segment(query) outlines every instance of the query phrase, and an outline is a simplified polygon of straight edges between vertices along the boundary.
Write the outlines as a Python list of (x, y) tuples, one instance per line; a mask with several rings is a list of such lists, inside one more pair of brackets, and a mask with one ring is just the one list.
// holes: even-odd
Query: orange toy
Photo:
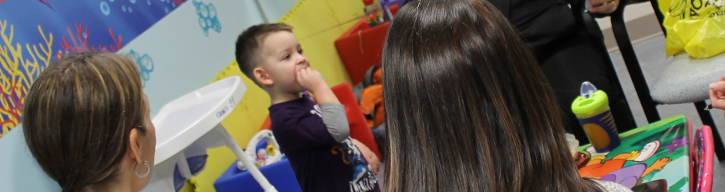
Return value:
[(382, 67), (377, 68), (373, 75), (373, 84), (363, 89), (360, 104), (361, 112), (365, 115), (371, 116), (374, 118), (372, 120), (368, 119), (368, 127), (376, 127), (383, 123), (384, 123), (384, 115), (383, 98), (382, 75)]

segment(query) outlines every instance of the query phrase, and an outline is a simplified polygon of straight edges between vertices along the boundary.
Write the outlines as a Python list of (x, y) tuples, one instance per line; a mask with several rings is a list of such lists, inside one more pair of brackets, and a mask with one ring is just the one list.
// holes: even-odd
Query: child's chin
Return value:
[(293, 90), (298, 93), (302, 93), (307, 90), (303, 88), (298, 88), (300, 89)]
[(298, 84), (296, 88), (296, 91), (302, 93), (300, 92), (308, 91), (300, 85)]

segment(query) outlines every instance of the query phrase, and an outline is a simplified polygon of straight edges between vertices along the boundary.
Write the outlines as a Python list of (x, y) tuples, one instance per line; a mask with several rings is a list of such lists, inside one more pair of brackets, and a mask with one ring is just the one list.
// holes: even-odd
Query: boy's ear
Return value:
[(260, 67), (257, 67), (253, 69), (253, 74), (256, 81), (263, 85), (269, 86), (273, 84), (274, 82), (271, 77), (264, 69)]

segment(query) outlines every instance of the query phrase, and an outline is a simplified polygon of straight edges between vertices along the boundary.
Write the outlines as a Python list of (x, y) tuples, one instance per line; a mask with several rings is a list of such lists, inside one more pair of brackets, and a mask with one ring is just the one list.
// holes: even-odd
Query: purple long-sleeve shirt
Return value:
[(282, 150), (288, 158), (297, 178), (299, 184), (303, 191), (315, 192), (322, 191), (344, 192), (373, 191), (379, 191), (377, 180), (370, 166), (348, 136), (332, 135), (329, 128), (323, 121), (323, 117), (340, 117), (347, 123), (342, 105), (331, 107), (342, 107), (342, 110), (327, 110), (327, 105), (322, 109), (312, 100), (305, 98), (290, 101), (273, 105), (269, 108), (273, 133)]

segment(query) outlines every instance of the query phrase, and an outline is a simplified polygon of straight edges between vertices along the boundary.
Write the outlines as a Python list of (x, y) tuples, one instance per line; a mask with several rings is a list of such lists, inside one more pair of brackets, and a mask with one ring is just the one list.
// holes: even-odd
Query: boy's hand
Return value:
[(372, 170), (376, 175), (378, 172), (379, 166), (381, 162), (378, 158), (369, 148), (359, 141), (355, 139), (351, 139), (355, 145), (360, 151), (365, 159), (372, 168), (374, 170)]
[(709, 89), (711, 103), (714, 108), (723, 109), (725, 109), (725, 77), (720, 77), (720, 81), (710, 84), (710, 91)]
[(297, 82), (304, 88), (314, 94), (316, 100), (318, 104), (333, 103), (340, 103), (335, 95), (325, 81), (322, 76), (319, 72), (308, 67), (302, 69), (297, 72)]
[(318, 92), (321, 88), (328, 88), (328, 86), (321, 74), (321, 73), (308, 67), (307, 67), (303, 69), (302, 69), (297, 72), (297, 80), (300, 85), (304, 88), (313, 93), (313, 94)]

